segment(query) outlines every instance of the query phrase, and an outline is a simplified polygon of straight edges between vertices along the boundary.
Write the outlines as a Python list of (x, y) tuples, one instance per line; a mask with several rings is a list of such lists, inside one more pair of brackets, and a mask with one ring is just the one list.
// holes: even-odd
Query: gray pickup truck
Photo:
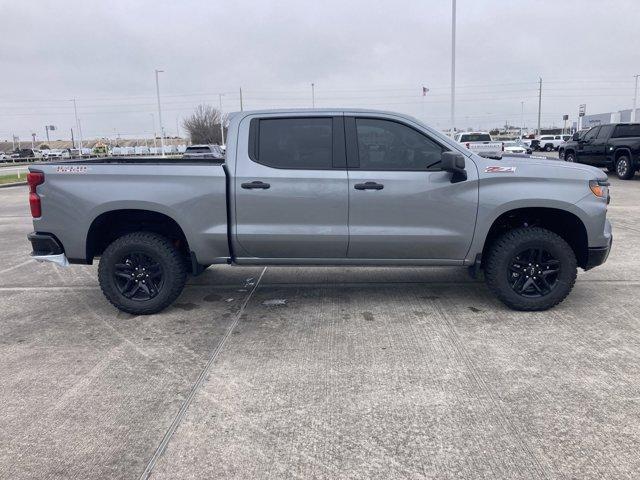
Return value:
[(29, 235), (35, 259), (65, 264), (90, 264), (99, 256), (98, 280), (106, 298), (119, 309), (138, 315), (159, 312), (179, 297), (187, 277), (215, 264), (260, 265), (409, 265), (468, 267), (473, 276), (482, 270), (489, 289), (509, 307), (522, 310), (545, 310), (563, 301), (574, 285), (578, 266), (586, 270), (605, 262), (613, 239), (606, 215), (609, 194), (606, 174), (594, 167), (532, 158), (483, 159), (442, 134), (405, 115), (377, 111), (316, 109), (240, 112), (230, 118), (226, 159), (105, 158), (42, 164), (29, 167), (29, 198), (35, 231)]

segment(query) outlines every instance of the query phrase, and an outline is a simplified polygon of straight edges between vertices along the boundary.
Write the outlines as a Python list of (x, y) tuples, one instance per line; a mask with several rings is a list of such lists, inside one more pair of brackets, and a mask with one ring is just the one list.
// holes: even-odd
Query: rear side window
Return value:
[(488, 134), (462, 134), (459, 141), (462, 143), (467, 142), (492, 141), (490, 135)]
[(256, 134), (257, 138), (255, 143), (257, 147), (254, 156), (254, 160), (261, 164), (274, 168), (289, 169), (332, 169), (332, 118), (326, 118), (292, 118), (260, 119)]
[(597, 136), (597, 139), (608, 139), (614, 127), (614, 125), (604, 125), (602, 126), (601, 126), (600, 130)]
[(613, 137), (617, 138), (634, 137), (640, 137), (640, 124), (630, 124), (626, 125), (620, 125), (616, 126)]
[(405, 125), (395, 122), (381, 119), (357, 118), (355, 122), (358, 148), (359, 168), (363, 170), (410, 171), (440, 170), (439, 166), (444, 148), (421, 133)]

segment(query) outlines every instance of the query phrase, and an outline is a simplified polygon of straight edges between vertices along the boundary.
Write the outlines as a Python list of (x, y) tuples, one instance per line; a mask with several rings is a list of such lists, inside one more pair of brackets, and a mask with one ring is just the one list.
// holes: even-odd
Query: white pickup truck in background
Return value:
[(454, 140), (468, 149), (477, 154), (483, 156), (487, 156), (500, 155), (503, 150), (503, 143), (498, 141), (493, 141), (489, 133), (485, 132), (463, 132), (455, 135)]

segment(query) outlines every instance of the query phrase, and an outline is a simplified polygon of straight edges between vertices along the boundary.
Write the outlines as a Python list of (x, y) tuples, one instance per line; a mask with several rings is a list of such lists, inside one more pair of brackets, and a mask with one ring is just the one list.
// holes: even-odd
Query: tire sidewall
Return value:
[[(493, 257), (491, 261), (496, 270), (489, 272), (492, 288), (499, 298), (509, 306), (513, 308), (525, 310), (543, 310), (555, 305), (564, 299), (573, 287), (577, 271), (577, 262), (572, 249), (561, 237), (553, 235), (537, 235), (521, 241), (513, 240), (505, 242), (499, 253), (493, 252)], [(509, 268), (511, 261), (516, 254), (533, 247), (543, 248), (560, 261), (560, 272), (558, 278), (558, 282), (550, 293), (542, 297), (531, 298), (520, 295), (513, 290), (508, 279)]]
[[(112, 304), (122, 310), (134, 314), (151, 313), (161, 310), (173, 301), (172, 297), (177, 282), (184, 281), (184, 272), (179, 272), (171, 255), (144, 239), (126, 236), (115, 241), (105, 249), (99, 263), (99, 279), (102, 290)], [(158, 294), (151, 299), (142, 301), (129, 299), (120, 293), (117, 287), (114, 276), (115, 265), (121, 261), (125, 256), (132, 253), (141, 253), (150, 257), (161, 265), (163, 276), (163, 283)]]
[(571, 163), (575, 163), (575, 154), (571, 153), (567, 154), (565, 154), (565, 161)]
[[(616, 162), (616, 175), (621, 179), (630, 179), (634, 173), (633, 168), (629, 159), (626, 155), (621, 155)], [(619, 172), (622, 165), (626, 166), (623, 173)]]

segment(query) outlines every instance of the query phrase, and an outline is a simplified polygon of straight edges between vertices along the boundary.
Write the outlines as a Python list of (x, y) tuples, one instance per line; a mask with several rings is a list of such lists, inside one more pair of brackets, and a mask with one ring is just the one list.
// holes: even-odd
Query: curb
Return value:
[(27, 185), (27, 184), (26, 180), (25, 182), (21, 182), (5, 184), (0, 184), (0, 189), (5, 188), (17, 186)]

